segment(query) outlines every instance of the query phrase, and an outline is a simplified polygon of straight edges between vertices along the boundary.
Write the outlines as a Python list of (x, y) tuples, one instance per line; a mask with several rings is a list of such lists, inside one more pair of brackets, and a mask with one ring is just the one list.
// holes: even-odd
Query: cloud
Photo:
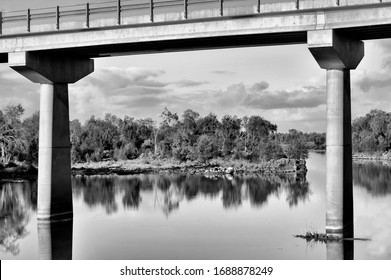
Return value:
[[(191, 80), (167, 81), (164, 76), (165, 72), (160, 70), (150, 70), (139, 68), (107, 68), (98, 70), (79, 82), (69, 86), (70, 118), (84, 121), (94, 115), (101, 118), (107, 113), (111, 113), (121, 117), (127, 115), (137, 118), (153, 117), (158, 121), (158, 115), (166, 105), (171, 110), (180, 114), (186, 109), (192, 109), (203, 115), (213, 112), (221, 118), (225, 114), (236, 115), (240, 117), (246, 115), (260, 115), (277, 124), (283, 130), (288, 130), (294, 123), (296, 128), (305, 127), (307, 131), (316, 130), (322, 130), (325, 116), (325, 87), (309, 86), (304, 86), (286, 90), (273, 90), (267, 81), (260, 81), (252, 84), (238, 83), (232, 84), (223, 89), (216, 88), (208, 90), (197, 87), (211, 82)], [(0, 85), (1, 104), (21, 103), (26, 109), (26, 116), (31, 115), (34, 111), (39, 109), (39, 85), (32, 83), (22, 76), (9, 69), (4, 70), (0, 69)], [(27, 113), (29, 107), (31, 113)]]
[(251, 88), (249, 93), (244, 101), (243, 105), (250, 108), (255, 108), (268, 110), (272, 109), (291, 108), (312, 108), (321, 105), (326, 103), (325, 87), (323, 86), (318, 87), (312, 86), (306, 86), (302, 88), (294, 90), (286, 91), (288, 90), (282, 90), (273, 92), (269, 91), (263, 91), (268, 87), (262, 87), (258, 84), (255, 88)]
[(204, 90), (198, 91), (190, 95), (186, 95), (186, 99), (190, 99), (192, 103), (197, 105), (211, 108), (211, 110), (216, 110), (232, 108), (242, 108), (243, 111), (251, 109), (261, 109), (266, 111), (280, 109), (307, 108), (316, 108), (321, 105), (325, 105), (326, 101), (325, 86), (305, 86), (290, 90), (281, 90), (273, 91), (269, 90), (269, 83), (262, 81), (248, 86), (242, 83), (231, 85), (224, 90)]
[(235, 72), (222, 70), (214, 70), (216, 71), (212, 71), (211, 73), (221, 75), (232, 75), (236, 74)]
[(180, 81), (175, 83), (176, 86), (181, 87), (196, 87), (202, 85), (207, 84), (210, 82), (204, 81), (198, 81), (186, 80), (182, 80)]
[(387, 52), (390, 50), (391, 50), (391, 40), (389, 39), (385, 39), (383, 40), (379, 40), (378, 43), (381, 49), (382, 49)]
[(379, 73), (373, 74), (374, 73), (370, 74), (368, 72), (367, 76), (363, 77), (358, 83), (358, 85), (363, 92), (368, 92), (373, 88), (383, 88), (391, 86), (391, 77)]
[(25, 112), (24, 117), (28, 117), (32, 114), (39, 109), (39, 85), (31, 82), (29, 80), (10, 68), (4, 65), (2, 65), (0, 69), (0, 111), (4, 107), (10, 104), (21, 104), (25, 108)]
[(256, 83), (248, 89), (253, 92), (258, 92), (263, 91), (269, 88), (269, 83), (265, 82), (266, 81), (263, 81)]
[(124, 69), (113, 67), (110, 68), (102, 69), (96, 71), (92, 74), (84, 79), (79, 83), (84, 84), (91, 84), (102, 89), (107, 91), (112, 90), (125, 89), (130, 87), (157, 88), (163, 88), (169, 85), (156, 79), (165, 73), (165, 72), (161, 70), (152, 70), (137, 68), (130, 68)]
[(153, 96), (143, 96), (128, 98), (123, 96), (119, 96), (112, 99), (111, 103), (117, 105), (121, 107), (132, 109), (133, 108), (148, 108), (157, 106), (167, 102), (167, 99)]

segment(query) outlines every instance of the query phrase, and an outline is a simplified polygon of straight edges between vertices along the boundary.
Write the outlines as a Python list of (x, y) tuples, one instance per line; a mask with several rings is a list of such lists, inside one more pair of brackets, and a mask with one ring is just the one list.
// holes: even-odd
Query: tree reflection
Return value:
[(214, 199), (221, 196), (222, 203), (224, 208), (237, 208), (241, 206), (243, 202), (249, 200), (251, 205), (256, 206), (261, 206), (266, 203), (272, 195), (279, 197), (282, 193), (286, 194), (286, 200), (290, 207), (296, 206), (300, 203), (306, 201), (310, 195), (310, 190), (308, 182), (303, 178), (293, 176), (259, 175), (238, 176), (224, 175), (205, 176), (201, 175), (177, 174), (166, 175), (150, 174), (142, 174), (144, 175), (114, 176), (80, 176), (73, 178), (74, 197), (79, 197), (83, 196), (85, 203), (91, 207), (95, 207), (101, 205), (105, 207), (107, 213), (113, 213), (117, 211), (118, 206), (116, 200), (116, 196), (121, 196), (122, 204), (125, 209), (138, 209), (142, 201), (142, 197), (143, 193), (155, 190), (155, 206), (159, 206), (167, 216), (175, 210), (179, 208), (180, 204), (183, 199), (189, 201), (197, 199), (202, 196)]
[(179, 209), (179, 204), (184, 198), (184, 189), (179, 187), (186, 181), (184, 176), (170, 176), (172, 177), (158, 178), (157, 183), (157, 187), (155, 190), (155, 200), (154, 205), (160, 207), (167, 218), (174, 210)]
[(114, 181), (110, 176), (92, 176), (88, 177), (83, 176), (77, 182), (81, 184), (73, 187), (77, 188), (81, 187), (83, 191), (83, 195), (85, 203), (91, 207), (95, 207), (99, 205), (103, 206), (108, 214), (114, 213), (118, 211), (118, 206), (115, 200), (115, 195), (116, 193)]
[(353, 164), (353, 183), (366, 189), (374, 196), (384, 196), (391, 193), (391, 167), (378, 164)]
[(32, 184), (26, 183), (24, 187), (23, 184), (18, 183), (16, 184), (6, 183), (4, 184), (0, 184), (0, 247), (5, 252), (9, 252), (14, 255), (18, 255), (20, 251), (18, 241), (28, 235), (26, 227), (29, 222), (30, 218), (30, 209), (36, 209), (36, 184)]
[(222, 196), (223, 206), (226, 208), (235, 208), (239, 207), (242, 203), (242, 184), (236, 180), (233, 180), (235, 179), (228, 177), (226, 177), (218, 181), (218, 183), (222, 190)]
[(281, 184), (280, 182), (273, 182), (269, 180), (263, 178), (259, 178), (253, 177), (255, 178), (250, 178), (246, 180), (247, 185), (248, 187), (251, 205), (260, 206), (267, 202), (268, 199), (271, 194), (278, 194)]
[(290, 207), (296, 206), (300, 203), (298, 202), (302, 202), (304, 203), (308, 198), (309, 200), (310, 193), (309, 184), (305, 177), (303, 178), (297, 178), (294, 180), (289, 180), (288, 182), (288, 186), (286, 187), (287, 193), (286, 201), (287, 201)]
[(141, 180), (138, 178), (133, 178), (129, 180), (128, 187), (125, 188), (125, 193), (122, 200), (123, 204), (125, 208), (133, 208), (137, 209), (138, 208), (141, 201), (140, 192)]

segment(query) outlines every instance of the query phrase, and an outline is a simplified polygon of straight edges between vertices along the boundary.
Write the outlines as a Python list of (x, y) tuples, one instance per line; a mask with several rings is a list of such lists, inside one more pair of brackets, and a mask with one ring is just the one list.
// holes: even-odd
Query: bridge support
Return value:
[(35, 83), (41, 83), (40, 102), (40, 121), (39, 144), (38, 181), (38, 207), (37, 216), (38, 220), (61, 220), (73, 218), (71, 178), (70, 143), (69, 122), (68, 84), (73, 83), (93, 72), (94, 67), (93, 60), (82, 58), (77, 58), (67, 57), (63, 58), (53, 57), (35, 53), (25, 52), (9, 53), (9, 61), (10, 67)]
[(363, 42), (345, 37), (333, 30), (308, 31), (308, 45), (309, 49), (320, 66), (322, 68), (327, 70), (327, 146), (326, 154), (327, 156), (327, 173), (326, 188), (327, 193), (326, 216), (326, 233), (332, 235), (342, 235), (345, 237), (353, 237), (354, 233), (353, 218), (353, 197), (352, 174), (351, 118), (351, 102), (350, 69), (355, 69), (363, 58), (364, 54), (364, 46)]

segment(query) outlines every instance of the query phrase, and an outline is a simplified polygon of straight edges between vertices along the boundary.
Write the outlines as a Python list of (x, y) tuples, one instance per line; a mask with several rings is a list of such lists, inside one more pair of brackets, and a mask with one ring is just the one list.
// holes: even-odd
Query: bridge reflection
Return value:
[(354, 258), (354, 241), (352, 240), (342, 240), (344, 241), (332, 242), (328, 242), (326, 245), (327, 256), (327, 260), (353, 260)]
[(72, 260), (73, 236), (73, 219), (65, 221), (51, 222), (46, 222), (38, 221), (38, 249), (39, 259), (44, 260)]

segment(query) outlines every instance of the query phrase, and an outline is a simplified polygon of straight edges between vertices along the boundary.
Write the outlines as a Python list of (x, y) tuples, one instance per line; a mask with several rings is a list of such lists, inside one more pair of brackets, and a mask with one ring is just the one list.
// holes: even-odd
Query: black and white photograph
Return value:
[[(262, 260), (263, 267), (226, 267), (210, 266), (210, 275), (239, 277), (245, 274), (272, 277), (276, 269), (263, 261), (275, 260), (391, 260), (391, 0), (0, 0), (0, 260), (151, 260), (203, 261)], [(129, 265), (121, 271), (121, 275), (135, 275)]]

